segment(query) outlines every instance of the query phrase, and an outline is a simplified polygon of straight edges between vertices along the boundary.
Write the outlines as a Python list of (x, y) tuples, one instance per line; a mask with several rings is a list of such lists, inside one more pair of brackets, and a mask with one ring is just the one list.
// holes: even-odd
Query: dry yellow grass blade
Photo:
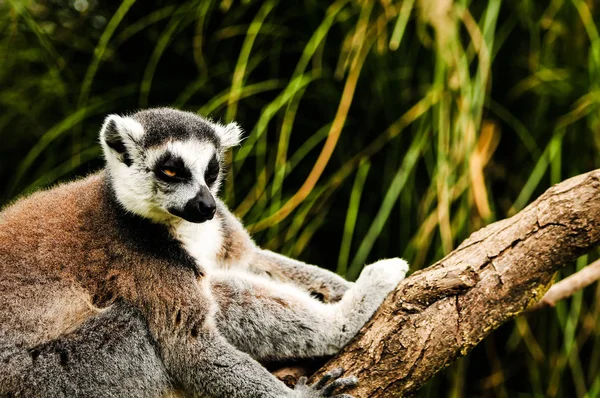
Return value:
[(498, 126), (492, 122), (487, 120), (483, 122), (480, 135), (476, 147), (469, 160), (469, 169), (471, 181), (471, 187), (475, 204), (479, 215), (485, 220), (489, 219), (492, 214), (488, 198), (488, 194), (485, 181), (484, 169), (498, 145), (500, 140), (500, 134)]

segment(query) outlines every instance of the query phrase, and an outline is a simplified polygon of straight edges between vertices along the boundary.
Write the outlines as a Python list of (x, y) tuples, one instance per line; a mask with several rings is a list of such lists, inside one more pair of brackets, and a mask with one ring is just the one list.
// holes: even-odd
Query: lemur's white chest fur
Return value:
[(185, 221), (178, 224), (174, 229), (174, 235), (182, 244), (185, 249), (196, 261), (201, 266), (207, 269), (215, 269), (219, 267), (218, 260), (218, 254), (221, 250), (223, 242), (221, 223), (217, 218), (203, 223), (192, 223)]

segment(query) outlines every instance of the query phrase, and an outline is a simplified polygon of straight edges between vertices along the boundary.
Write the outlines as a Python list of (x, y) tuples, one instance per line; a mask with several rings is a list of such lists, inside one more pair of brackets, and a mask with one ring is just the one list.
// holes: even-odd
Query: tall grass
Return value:
[[(148, 106), (171, 105), (227, 121), (235, 119), (247, 130), (247, 139), (230, 157), (231, 171), (224, 188), (225, 198), (263, 246), (327, 267), (353, 279), (365, 264), (382, 257), (405, 256), (416, 270), (442, 257), (476, 229), (517, 212), (551, 184), (600, 166), (600, 47), (598, 2), (590, 0), (515, 1), (391, 0), (351, 0), (287, 2), (244, 0), (122, 2), (109, 5), (94, 0), (0, 1), (0, 199), (5, 204), (17, 196), (101, 168), (96, 135), (104, 114), (129, 111)], [(421, 396), (600, 396), (599, 287), (594, 287), (558, 304), (556, 308), (518, 318), (496, 331), (470, 355), (439, 374), (421, 392)], [(565, 276), (598, 257), (598, 251), (566, 268)]]

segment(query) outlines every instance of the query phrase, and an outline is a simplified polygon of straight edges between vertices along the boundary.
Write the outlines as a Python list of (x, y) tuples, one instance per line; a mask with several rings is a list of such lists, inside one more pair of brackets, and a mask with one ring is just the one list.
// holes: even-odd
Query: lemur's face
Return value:
[(213, 218), (216, 210), (215, 198), (218, 192), (223, 175), (222, 166), (223, 156), (226, 149), (239, 143), (241, 131), (235, 123), (223, 126), (191, 113), (164, 108), (141, 111), (129, 117), (108, 116), (99, 135), (118, 200), (128, 211), (159, 222), (169, 222), (180, 219), (195, 223), (201, 223)]

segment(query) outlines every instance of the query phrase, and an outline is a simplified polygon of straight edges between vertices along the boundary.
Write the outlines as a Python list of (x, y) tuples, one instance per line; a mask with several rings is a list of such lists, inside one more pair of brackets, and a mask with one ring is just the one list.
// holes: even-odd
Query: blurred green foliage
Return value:
[[(286, 2), (245, 0), (99, 2), (95, 0), (0, 0), (0, 203), (6, 203), (27, 192), (97, 170), (102, 166), (96, 134), (106, 113), (124, 113), (151, 106), (168, 105), (193, 111), (225, 121), (236, 119), (247, 131), (247, 140), (233, 153), (224, 195), (261, 245), (327, 267), (354, 279), (364, 263), (384, 257), (405, 256), (416, 270), (444, 256), (475, 230), (492, 221), (514, 214), (553, 183), (600, 166), (600, 69), (599, 2), (595, 0), (493, 0), (486, 2), (442, 0), (351, 0)], [(549, 310), (516, 319), (495, 332), (470, 354), (439, 374), (421, 392), (421, 396), (507, 396), (600, 397), (600, 351), (599, 288), (594, 286)], [(565, 275), (598, 258), (598, 251), (565, 268)]]

